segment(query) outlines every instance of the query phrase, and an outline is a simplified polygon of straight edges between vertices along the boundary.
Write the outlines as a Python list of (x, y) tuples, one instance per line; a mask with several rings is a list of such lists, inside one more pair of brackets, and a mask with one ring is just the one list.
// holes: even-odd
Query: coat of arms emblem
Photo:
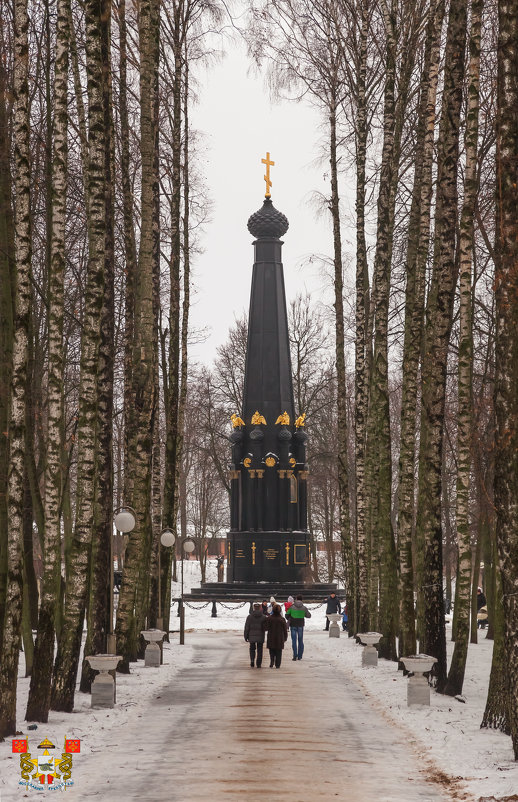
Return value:
[(56, 790), (72, 786), (71, 776), (72, 766), (72, 754), (80, 752), (80, 739), (70, 739), (64, 738), (64, 750), (59, 757), (52, 756), (51, 751), (57, 748), (47, 737), (36, 747), (43, 750), (43, 754), (33, 758), (29, 752), (28, 739), (16, 739), (12, 741), (12, 752), (20, 754), (20, 765), (21, 779), (19, 784), (39, 790), (51, 788)]

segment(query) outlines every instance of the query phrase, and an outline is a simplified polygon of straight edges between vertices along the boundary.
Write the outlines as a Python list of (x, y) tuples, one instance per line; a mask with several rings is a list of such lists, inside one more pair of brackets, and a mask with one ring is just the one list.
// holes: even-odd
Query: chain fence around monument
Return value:
[[(210, 605), (216, 604), (225, 609), (232, 611), (240, 609), (254, 602), (248, 600), (241, 603), (237, 603), (236, 605), (232, 605), (216, 600), (210, 600), (205, 603), (198, 605), (188, 602), (184, 598), (183, 603), (186, 607), (195, 610), (201, 610), (206, 608)], [(320, 603), (309, 603), (305, 605), (311, 612), (319, 609), (328, 602), (325, 600)], [(173, 609), (174, 605), (179, 603), (180, 600), (174, 599), (171, 603), (171, 609)]]

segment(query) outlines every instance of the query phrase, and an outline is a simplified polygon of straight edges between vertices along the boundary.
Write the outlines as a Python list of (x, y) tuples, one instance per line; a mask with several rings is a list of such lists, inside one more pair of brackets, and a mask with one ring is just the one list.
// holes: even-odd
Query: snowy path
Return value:
[(117, 775), (116, 787), (83, 789), (82, 800), (101, 795), (104, 801), (149, 800), (155, 802), (225, 802), (229, 800), (255, 802), (316, 802), (333, 799), (354, 802), (434, 802), (445, 799), (437, 785), (425, 781), (411, 748), (395, 728), (379, 717), (345, 670), (333, 667), (320, 652), (312, 652), (311, 644), (318, 633), (308, 632), (304, 660), (292, 662), (288, 640), (280, 670), (270, 669), (267, 656), (260, 671), (249, 667), (247, 646), (239, 633), (197, 633), (188, 633), (186, 641), (194, 648), (193, 660), (153, 702), (144, 717), (124, 728), (125, 748), (112, 749), (110, 758)]

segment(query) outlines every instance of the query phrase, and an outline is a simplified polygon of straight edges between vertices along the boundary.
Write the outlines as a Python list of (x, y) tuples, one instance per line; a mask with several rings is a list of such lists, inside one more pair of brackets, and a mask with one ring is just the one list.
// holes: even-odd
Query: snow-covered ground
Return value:
[[(412, 747), (421, 754), (430, 772), (442, 775), (442, 784), (448, 785), (452, 799), (490, 802), (509, 798), (518, 799), (518, 770), (518, 764), (513, 761), (510, 738), (498, 732), (481, 730), (480, 725), (485, 704), (491, 659), (492, 644), (481, 631), (479, 645), (470, 645), (464, 691), (465, 703), (432, 692), (430, 707), (406, 707), (407, 681), (394, 663), (380, 660), (377, 668), (361, 668), (361, 647), (343, 633), (340, 639), (329, 638), (322, 630), (325, 622), (324, 607), (317, 605), (308, 605), (314, 612), (307, 629), (314, 632), (310, 639), (311, 649), (316, 649), (332, 663), (346, 670), (364, 690), (367, 701), (386, 719), (390, 720)], [(29, 747), (32, 757), (37, 755), (39, 742), (47, 737), (56, 745), (55, 756), (61, 754), (64, 737), (81, 739), (81, 753), (73, 757), (72, 779), (75, 785), (65, 792), (70, 800), (84, 798), (81, 789), (93, 790), (96, 776), (108, 774), (115, 789), (118, 777), (126, 776), (138, 759), (139, 743), (128, 744), (128, 760), (114, 766), (110, 745), (124, 743), (124, 728), (146, 715), (150, 700), (160, 696), (161, 690), (170, 684), (179, 670), (190, 663), (192, 655), (189, 639), (189, 630), (241, 630), (249, 607), (231, 603), (225, 607), (218, 603), (218, 618), (211, 618), (211, 604), (193, 603), (186, 608), (186, 645), (180, 648), (177, 634), (171, 635), (171, 642), (164, 647), (164, 665), (159, 669), (144, 668), (143, 660), (132, 666), (132, 674), (117, 677), (117, 704), (113, 710), (91, 710), (90, 696), (77, 692), (75, 712), (69, 715), (50, 712), (48, 724), (38, 724), (36, 731), (28, 731), (24, 717), (29, 681), (23, 677), (24, 666), (20, 665), (18, 708), (18, 730), (29, 738)], [(0, 802), (9, 802), (36, 794), (45, 798), (55, 796), (55, 792), (31, 790), (20, 784), (20, 757), (12, 753), (10, 739), (0, 745)], [(199, 584), (198, 565), (193, 561), (184, 564), (184, 591)], [(212, 560), (207, 579), (214, 581), (215, 564)], [(172, 630), (177, 628), (176, 605), (171, 620)], [(177, 586), (172, 595), (180, 594)]]

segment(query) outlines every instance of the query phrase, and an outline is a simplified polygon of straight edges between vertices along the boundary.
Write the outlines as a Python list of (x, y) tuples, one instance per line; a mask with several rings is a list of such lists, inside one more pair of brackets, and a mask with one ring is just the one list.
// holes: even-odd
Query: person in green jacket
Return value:
[(306, 618), (311, 618), (311, 612), (302, 604), (302, 596), (298, 595), (294, 603), (286, 612), (286, 618), (290, 628), (293, 653), (293, 661), (302, 659), (304, 648), (303, 634), (304, 632), (304, 623)]

